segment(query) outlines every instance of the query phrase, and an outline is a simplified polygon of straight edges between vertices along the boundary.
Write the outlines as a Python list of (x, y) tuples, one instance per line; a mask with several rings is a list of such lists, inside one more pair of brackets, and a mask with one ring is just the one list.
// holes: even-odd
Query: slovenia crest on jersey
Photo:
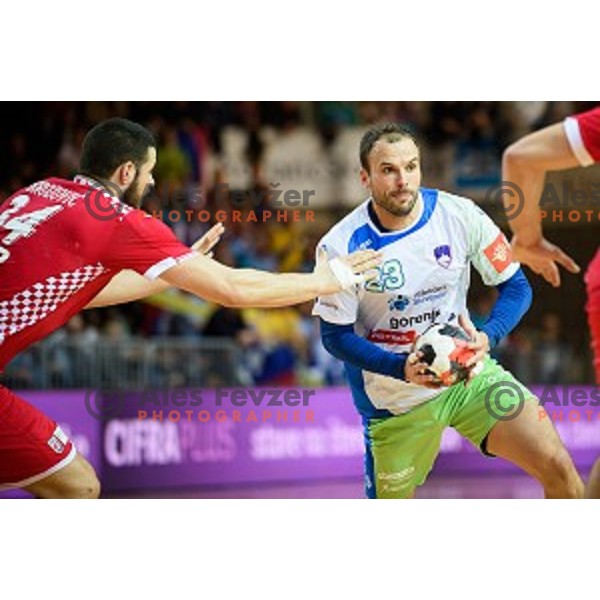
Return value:
[(436, 260), (439, 265), (445, 268), (449, 267), (452, 261), (451, 250), (449, 245), (440, 245), (434, 249), (434, 255)]

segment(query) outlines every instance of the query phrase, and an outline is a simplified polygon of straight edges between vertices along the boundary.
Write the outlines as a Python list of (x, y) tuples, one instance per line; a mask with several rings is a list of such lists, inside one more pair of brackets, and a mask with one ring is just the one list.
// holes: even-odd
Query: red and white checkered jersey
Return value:
[(573, 152), (582, 166), (587, 166), (600, 161), (600, 107), (582, 113), (568, 117), (564, 122), (565, 132)]
[(178, 240), (167, 226), (144, 211), (130, 207), (92, 181), (78, 176), (74, 182), (53, 178), (37, 182), (8, 198), (0, 207), (0, 370), (17, 353), (61, 326), (91, 301), (117, 272), (123, 269), (131, 269), (151, 279), (158, 277), (169, 268), (196, 254)]

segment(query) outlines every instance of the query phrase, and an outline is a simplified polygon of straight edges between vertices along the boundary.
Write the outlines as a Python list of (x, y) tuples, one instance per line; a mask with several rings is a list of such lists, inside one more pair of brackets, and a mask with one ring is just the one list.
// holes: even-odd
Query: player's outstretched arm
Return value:
[[(579, 273), (579, 268), (575, 261), (555, 245), (551, 243), (543, 237), (539, 207), (547, 171), (569, 169), (580, 165), (571, 149), (562, 123), (558, 123), (523, 137), (505, 150), (502, 162), (502, 180), (512, 184), (521, 190), (523, 206), (519, 213), (517, 210), (508, 222), (514, 235), (511, 244), (515, 260), (526, 265), (554, 286), (560, 285), (559, 264), (570, 272)], [(505, 206), (509, 215), (514, 202), (512, 198), (505, 198)]]
[[(169, 283), (159, 278), (151, 281), (132, 270), (124, 269), (117, 274), (85, 308), (88, 309), (125, 303), (148, 297), (159, 293), (171, 287)], [(212, 250), (219, 241), (224, 231), (223, 223), (219, 223), (214, 226), (194, 244), (191, 248), (209, 257), (212, 257)]]
[(230, 307), (242, 308), (246, 307), (267, 308), (293, 305), (311, 300), (320, 295), (330, 295), (352, 286), (376, 275), (373, 270), (381, 261), (381, 253), (370, 250), (364, 250), (328, 261), (321, 257), (312, 273), (307, 274), (291, 273), (277, 274), (251, 269), (234, 269), (202, 256), (189, 259), (165, 272), (160, 278), (174, 286), (208, 300)]

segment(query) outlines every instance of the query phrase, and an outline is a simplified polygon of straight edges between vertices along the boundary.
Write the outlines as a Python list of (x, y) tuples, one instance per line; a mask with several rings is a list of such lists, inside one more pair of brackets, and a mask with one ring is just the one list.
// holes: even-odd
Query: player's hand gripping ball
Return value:
[(449, 324), (433, 324), (415, 341), (413, 352), (419, 352), (423, 355), (420, 360), (428, 365), (428, 373), (435, 376), (443, 386), (449, 386), (468, 379), (472, 370), (479, 371), (483, 365), (479, 363), (469, 367), (466, 363), (476, 352), (466, 346), (471, 341), (468, 335), (462, 328)]

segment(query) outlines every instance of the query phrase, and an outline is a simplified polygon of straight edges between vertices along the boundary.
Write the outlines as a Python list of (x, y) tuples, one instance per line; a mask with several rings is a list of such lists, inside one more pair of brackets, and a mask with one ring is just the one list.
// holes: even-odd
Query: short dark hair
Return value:
[(92, 128), (84, 138), (80, 162), (81, 174), (109, 179), (116, 169), (125, 162), (132, 161), (138, 169), (147, 160), (149, 147), (156, 147), (156, 142), (151, 132), (141, 125), (132, 121), (121, 118), (111, 118), (100, 123)]
[(378, 124), (370, 128), (363, 136), (360, 143), (360, 159), (361, 165), (365, 170), (369, 171), (369, 166), (368, 159), (372, 149), (376, 142), (383, 138), (386, 141), (392, 143), (405, 138), (411, 139), (418, 147), (419, 145), (415, 134), (407, 127), (397, 123), (386, 122)]

